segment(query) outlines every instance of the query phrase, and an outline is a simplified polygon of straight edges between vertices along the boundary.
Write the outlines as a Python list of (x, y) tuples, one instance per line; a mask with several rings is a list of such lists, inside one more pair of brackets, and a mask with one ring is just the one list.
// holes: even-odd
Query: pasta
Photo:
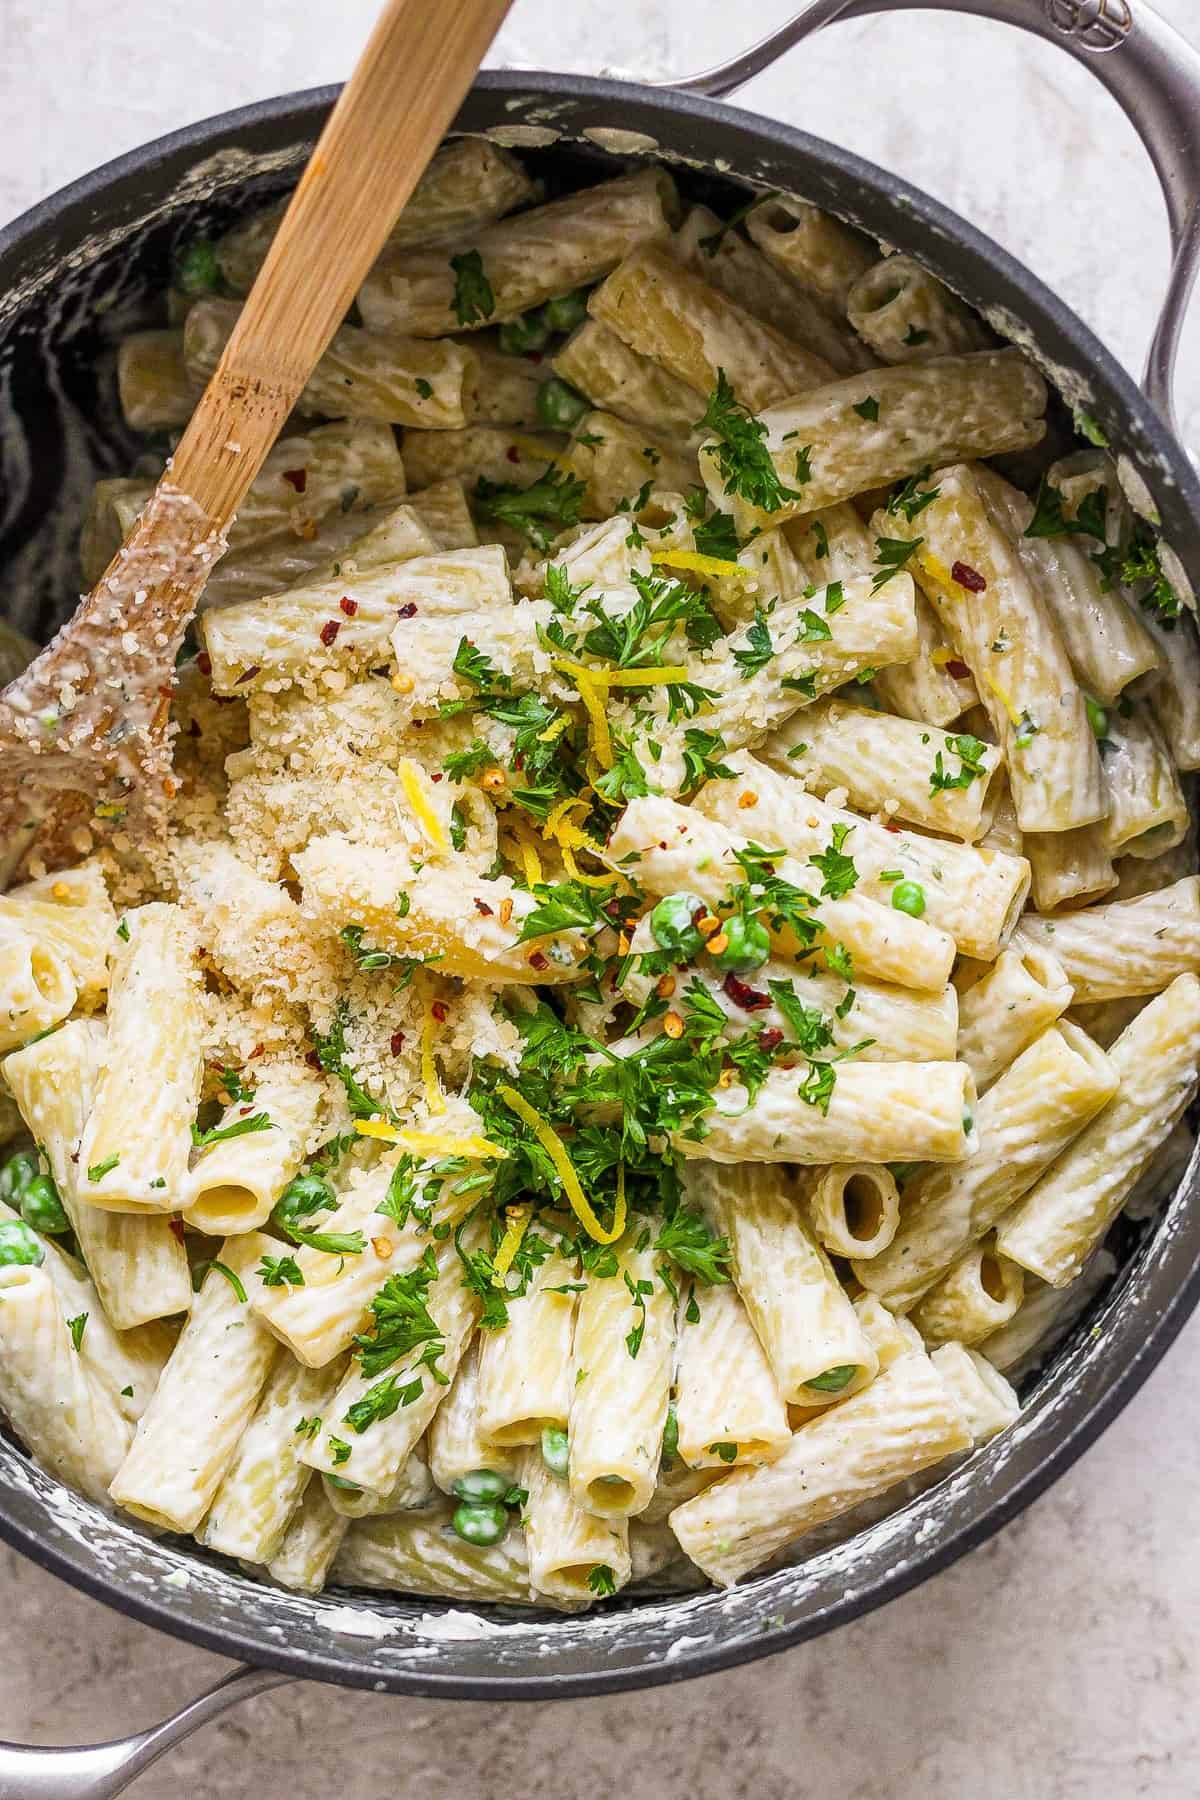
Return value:
[[(1200, 765), (1200, 659), (1178, 568), (1096, 447), (1048, 466), (1043, 377), (908, 255), (889, 253), (803, 199), (771, 194), (722, 221), (651, 163), (550, 199), (512, 154), (470, 136), (447, 145), (421, 181), (241, 510), (180, 657), (169, 826), (152, 845), (105, 803), (72, 839), (75, 868), (31, 834), (0, 907), (0, 1412), (33, 1459), (84, 1494), (304, 1596), (331, 1584), (574, 1612), (645, 1584), (658, 1593), (733, 1582), (861, 1528), (1015, 1422), (1019, 1379), (1093, 1302), (1136, 1222), (1149, 1232), (1193, 1145), (1183, 1118), (1200, 1070), (1200, 876), (1185, 775)], [(278, 206), (179, 251), (169, 304), (117, 348), (118, 394), (129, 431), (175, 431), (224, 349), (280, 216)], [(118, 550), (150, 493), (150, 457), (96, 485), (80, 546), (90, 580)]]

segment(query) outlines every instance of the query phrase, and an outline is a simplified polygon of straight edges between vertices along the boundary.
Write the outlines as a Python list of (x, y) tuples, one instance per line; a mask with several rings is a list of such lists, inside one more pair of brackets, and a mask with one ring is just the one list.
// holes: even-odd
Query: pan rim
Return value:
[[(134, 1619), (206, 1649), (306, 1678), (434, 1698), (521, 1699), (574, 1698), (690, 1679), (781, 1651), (857, 1618), (914, 1587), (986, 1540), (1068, 1469), (1127, 1404), (1165, 1353), (1200, 1298), (1200, 1245), (1188, 1241), (1197, 1176), (1190, 1168), (1154, 1236), (1142, 1247), (1109, 1309), (1128, 1316), (1106, 1345), (1078, 1355), (1082, 1378), (1064, 1425), (1052, 1401), (1034, 1415), (1025, 1449), (1037, 1451), (983, 1502), (958, 1501), (959, 1471), (945, 1478), (951, 1501), (948, 1528), (921, 1540), (922, 1501), (913, 1503), (912, 1553), (821, 1608), (789, 1622), (742, 1628), (708, 1648), (702, 1639), (674, 1654), (620, 1666), (615, 1660), (580, 1671), (532, 1667), (528, 1673), (464, 1674), (395, 1666), (333, 1649), (326, 1655), (274, 1640), (274, 1627), (238, 1632), (191, 1614), (186, 1592), (146, 1593), (119, 1587), (87, 1548), (61, 1533), (55, 1541), (10, 1513), (0, 1489), (0, 1536), (41, 1566)], [(826, 167), (889, 204), (916, 236), (948, 240), (984, 276), (1059, 330), (1089, 371), (1095, 371), (1137, 430), (1144, 458), (1156, 460), (1170, 484), (1163, 512), (1187, 522), (1200, 533), (1200, 486), (1186, 454), (1136, 384), (1084, 322), (1010, 253), (938, 201), (850, 151), (725, 102), (610, 79), (538, 72), (489, 70), (480, 75), (473, 92), (508, 98), (593, 99), (752, 134), (762, 145)], [(90, 170), (0, 229), (0, 266), (76, 208), (99, 204), (99, 224), (113, 188), (130, 178), (142, 179), (183, 152), (210, 153), (255, 127), (295, 125), (298, 146), (341, 89), (329, 85), (278, 96), (189, 124)], [(748, 1614), (771, 1610), (758, 1581), (738, 1591)], [(1149, 1320), (1140, 1336), (1129, 1328), (1140, 1303)], [(1122, 1355), (1111, 1378), (1101, 1381), (1102, 1361)], [(430, 1612), (451, 1611), (445, 1602), (422, 1601)], [(386, 1597), (366, 1595), (361, 1604), (381, 1607)], [(1150, 1292), (1148, 1300), (1129, 1291), (1140, 1285)], [(273, 1590), (246, 1587), (257, 1598)]]

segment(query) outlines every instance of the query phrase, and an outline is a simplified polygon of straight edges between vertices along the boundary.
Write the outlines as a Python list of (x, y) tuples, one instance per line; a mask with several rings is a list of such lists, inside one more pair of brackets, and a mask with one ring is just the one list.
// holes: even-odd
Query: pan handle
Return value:
[(740, 55), (691, 78), (661, 85), (687, 92), (723, 98), (772, 65), (788, 49), (831, 22), (885, 12), (919, 10), (968, 13), (1021, 28), (1061, 48), (1094, 73), (1112, 93), (1142, 139), (1157, 172), (1168, 212), (1173, 262), (1167, 290), (1148, 353), (1142, 384), (1148, 397), (1178, 435), (1173, 396), (1173, 377), (1179, 338), (1200, 262), (1200, 55), (1143, 0), (812, 0), (798, 15)]
[(287, 1682), (293, 1677), (278, 1671), (240, 1666), (161, 1724), (127, 1737), (82, 1747), (38, 1747), (0, 1742), (0, 1800), (110, 1800), (123, 1793), (131, 1782), (163, 1754), (202, 1725), (243, 1700)]

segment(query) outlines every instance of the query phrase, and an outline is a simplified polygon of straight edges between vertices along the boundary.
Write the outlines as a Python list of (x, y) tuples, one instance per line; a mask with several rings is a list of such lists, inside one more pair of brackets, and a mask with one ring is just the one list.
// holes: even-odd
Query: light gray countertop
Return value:
[[(979, 1552), (881, 1612), (780, 1658), (674, 1689), (538, 1707), (432, 1703), (294, 1685), (258, 1699), (206, 1729), (132, 1787), (137, 1800), (324, 1800), (325, 1795), (500, 1799), (552, 1789), (570, 1800), (655, 1800), (748, 1793), (764, 1800), (1040, 1800), (1193, 1800), (1200, 1787), (1195, 1661), (1200, 1651), (1200, 1566), (1194, 1528), (1200, 1461), (1200, 1321), (1193, 1321), (1129, 1409), (1049, 1494)], [(843, 143), (917, 181), (993, 235), (1058, 289), (1132, 368), (1141, 360), (1166, 262), (1166, 234), (1156, 187), (1131, 129), (1086, 74), (1040, 44), (979, 22), (922, 16), (841, 25), (746, 91), (742, 103)], [(0, 0), (0, 221), (109, 157), (181, 124), (253, 99), (343, 77), (373, 17), (372, 0), (123, 0)], [(0, 1737), (52, 1743), (102, 1736), (152, 1723), (221, 1673), (221, 1660), (126, 1622), (4, 1549), (0, 1644)], [(713, 0), (519, 0), (494, 61), (683, 74), (734, 48), (738, 11)], [(1200, 446), (1200, 321), (1185, 346), (1180, 409), (1189, 443)], [(1157, 0), (1161, 11), (1200, 42), (1197, 0)], [(754, 36), (789, 14), (788, 0), (764, 0), (752, 11)]]

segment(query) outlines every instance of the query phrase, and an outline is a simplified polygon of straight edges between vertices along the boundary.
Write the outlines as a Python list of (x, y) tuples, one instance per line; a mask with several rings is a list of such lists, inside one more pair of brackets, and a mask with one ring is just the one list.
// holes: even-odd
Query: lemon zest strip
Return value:
[(532, 1131), (552, 1162), (574, 1213), (593, 1241), (602, 1244), (613, 1243), (624, 1233), (626, 1222), (626, 1208), (622, 1167), (618, 1171), (618, 1182), (613, 1227), (608, 1232), (604, 1229), (586, 1196), (565, 1144), (557, 1133), (516, 1089), (504, 1083), (497, 1085), (495, 1092), (504, 1102)]
[(446, 1102), (439, 1082), (434, 1052), (435, 1021), (432, 1011), (432, 1002), (426, 1001), (423, 1013), (420, 1038), (420, 1065), (428, 1110), (432, 1115), (446, 1112)]
[(399, 762), (397, 770), (408, 802), (414, 816), (431, 845), (440, 852), (447, 852), (451, 847), (441, 822), (424, 793), (422, 782), (422, 773), (410, 759), (404, 758)]
[(363, 1136), (384, 1141), (421, 1154), (452, 1155), (457, 1154), (478, 1159), (505, 1159), (508, 1152), (481, 1135), (471, 1134), (461, 1137), (448, 1133), (414, 1131), (394, 1126), (384, 1119), (355, 1120), (355, 1130)]
[(512, 1206), (506, 1210), (507, 1223), (505, 1233), (494, 1259), (493, 1285), (502, 1287), (519, 1249), (532, 1215), (530, 1206)]
[(1015, 727), (1020, 725), (1022, 716), (1015, 707), (1010, 695), (990, 672), (984, 672), (985, 683), (999, 699), (1011, 723)]
[(746, 583), (754, 583), (757, 579), (753, 571), (736, 562), (693, 551), (670, 549), (663, 552), (651, 553), (651, 560), (653, 564)]

